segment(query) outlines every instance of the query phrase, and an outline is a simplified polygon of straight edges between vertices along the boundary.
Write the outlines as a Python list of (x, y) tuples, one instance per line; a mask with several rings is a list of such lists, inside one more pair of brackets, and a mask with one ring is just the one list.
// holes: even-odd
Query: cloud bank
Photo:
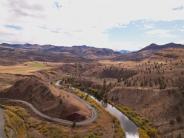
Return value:
[[(154, 41), (154, 36), (157, 43), (156, 39), (155, 35), (160, 38), (165, 37), (161, 40), (158, 43), (174, 41), (179, 42), (183, 42), (177, 35), (174, 40), (170, 33), (169, 28), (165, 29), (164, 26), (155, 27), (159, 21), (170, 22), (177, 21), (184, 21), (184, 12), (183, 8), (184, 2), (183, 0), (141, 0), (137, 1), (133, 0), (30, 0), (0, 0), (0, 36), (1, 34), (0, 42), (21, 43), (55, 44), (56, 45), (81, 45), (83, 44), (100, 47), (106, 47), (116, 49), (137, 49), (144, 46), (149, 42)], [(136, 27), (136, 22), (140, 21), (141, 19), (144, 31), (140, 31), (146, 36), (154, 35), (150, 39), (146, 41), (143, 39), (138, 41), (130, 36), (128, 40), (124, 40), (124, 39), (116, 41), (112, 40), (112, 32), (108, 30), (115, 28), (118, 28), (123, 31), (122, 27), (130, 30), (132, 28), (125, 28), (129, 25), (133, 22), (135, 23), (133, 27)], [(175, 29), (175, 33), (180, 29), (182, 25), (184, 26), (183, 22)], [(135, 31), (134, 34), (138, 36), (141, 33)], [(120, 33), (118, 37), (125, 36)], [(153, 31), (150, 27), (154, 27)], [(173, 23), (177, 25), (177, 22)]]

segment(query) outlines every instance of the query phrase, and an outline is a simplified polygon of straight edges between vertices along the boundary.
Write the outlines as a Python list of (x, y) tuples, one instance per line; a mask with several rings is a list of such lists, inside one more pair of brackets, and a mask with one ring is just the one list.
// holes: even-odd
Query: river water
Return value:
[(126, 138), (139, 138), (138, 127), (130, 120), (129, 120), (127, 116), (126, 116), (116, 108), (110, 104), (105, 104), (105, 106), (103, 102), (96, 99), (95, 97), (91, 96), (90, 97), (92, 98), (98, 103), (102, 106), (103, 106), (105, 110), (109, 112), (112, 116), (116, 117), (119, 121), (121, 126), (125, 132)]
[[(102, 101), (100, 101), (93, 96), (92, 95), (88, 95), (93, 99), (99, 104), (107, 111), (113, 116), (117, 118), (120, 123), (120, 124), (122, 128), (125, 132), (126, 138), (139, 138), (138, 127), (125, 115), (115, 107), (110, 104), (107, 103), (107, 105), (106, 103), (104, 107), (104, 102)], [(56, 84), (58, 86), (60, 86), (60, 81), (57, 81)], [(77, 89), (73, 88), (71, 89), (75, 90)]]

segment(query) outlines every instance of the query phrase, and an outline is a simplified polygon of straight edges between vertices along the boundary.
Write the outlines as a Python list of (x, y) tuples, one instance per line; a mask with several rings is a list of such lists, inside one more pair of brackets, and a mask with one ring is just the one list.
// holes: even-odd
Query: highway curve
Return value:
[[(20, 103), (28, 107), (37, 115), (45, 120), (58, 123), (63, 125), (72, 126), (74, 122), (67, 120), (62, 119), (49, 116), (41, 112), (32, 105), (32, 104), (22, 100), (18, 100), (6, 98), (0, 98), (0, 101), (6, 101), (16, 103)], [(75, 122), (75, 125), (78, 126), (88, 125), (89, 124), (96, 120), (97, 116), (97, 113), (95, 109), (85, 101), (77, 96), (73, 94), (72, 95), (79, 100), (84, 104), (86, 105), (89, 110), (91, 110), (91, 114), (90, 118), (87, 119), (79, 122)]]

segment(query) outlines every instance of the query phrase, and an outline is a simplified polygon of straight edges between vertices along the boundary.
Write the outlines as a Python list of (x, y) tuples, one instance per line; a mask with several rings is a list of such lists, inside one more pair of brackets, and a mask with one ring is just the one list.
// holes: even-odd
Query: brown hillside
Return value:
[(175, 137), (176, 136), (180, 134), (183, 134), (184, 126), (184, 122), (183, 124), (184, 118), (183, 119), (184, 109), (184, 94), (182, 91), (178, 90), (171, 90), (167, 89), (163, 90), (143, 89), (126, 88), (120, 87), (118, 88), (114, 88), (109, 94), (109, 99), (115, 103), (125, 105), (132, 108), (133, 109), (142, 116), (143, 116), (152, 122), (158, 129), (162, 136), (168, 136), (172, 134), (176, 133)]
[[(69, 96), (56, 96), (57, 90), (58, 89), (54, 89), (42, 81), (38, 79), (35, 77), (29, 77), (22, 80), (17, 81), (12, 87), (8, 89), (1, 93), (0, 97), (3, 97), (13, 99), (18, 99), (26, 101), (34, 105), (41, 112), (54, 117), (57, 117), (74, 121), (79, 121), (84, 119), (88, 117), (90, 113), (90, 111), (79, 101)], [(74, 104), (73, 100), (74, 101), (76, 102)], [(77, 116), (78, 117), (73, 117), (73, 116)]]

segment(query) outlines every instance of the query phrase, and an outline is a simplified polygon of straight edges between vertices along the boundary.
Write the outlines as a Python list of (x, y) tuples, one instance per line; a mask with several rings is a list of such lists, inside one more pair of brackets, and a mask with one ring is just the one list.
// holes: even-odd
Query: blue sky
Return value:
[(23, 29), (19, 26), (9, 24), (7, 24), (3, 26), (5, 27), (5, 28), (17, 30), (18, 32), (18, 30), (22, 30)]
[(156, 43), (161, 44), (173, 42), (184, 44), (184, 0), (138, 0), (140, 1), (131, 0), (59, 0), (0, 0), (0, 43), (6, 42), (11, 43), (29, 43), (63, 45), (67, 46), (78, 45), (85, 45), (110, 48), (117, 50), (123, 49), (128, 50), (137, 50), (151, 43)]
[[(135, 42), (143, 45), (145, 43), (149, 44), (150, 43), (155, 43), (162, 44), (171, 42), (175, 42), (182, 43), (182, 41), (184, 38), (184, 20), (164, 21), (151, 21), (143, 20), (139, 20), (137, 21), (133, 21), (126, 25), (124, 25), (117, 27), (111, 28), (107, 31), (109, 40), (113, 42), (120, 42), (118, 43), (125, 42), (129, 43), (127, 42), (133, 41)], [(141, 48), (141, 46), (136, 48)]]

